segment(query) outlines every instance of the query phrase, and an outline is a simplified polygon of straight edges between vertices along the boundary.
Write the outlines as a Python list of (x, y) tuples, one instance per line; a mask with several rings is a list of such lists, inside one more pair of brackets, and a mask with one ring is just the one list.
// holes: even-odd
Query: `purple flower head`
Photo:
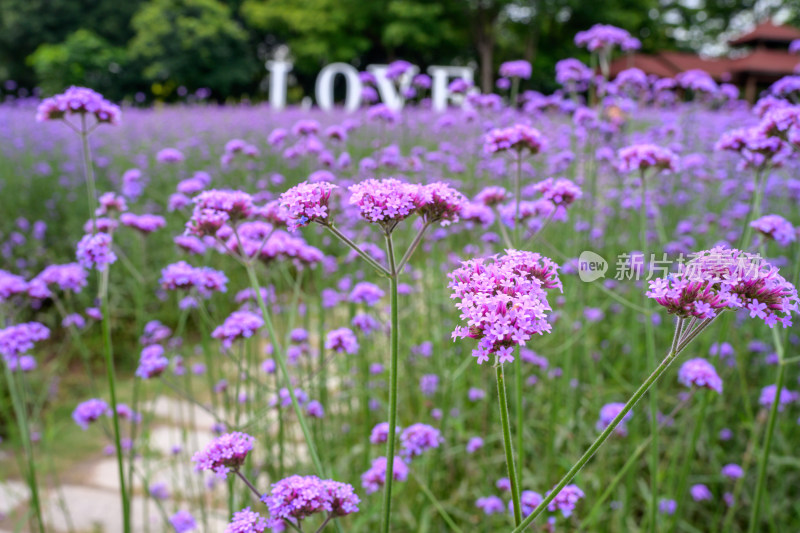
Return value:
[(225, 214), (230, 221), (235, 222), (248, 218), (253, 214), (254, 208), (252, 196), (242, 191), (234, 190), (217, 190), (215, 189), (202, 192), (193, 200), (195, 214), (207, 210), (211, 210), (219, 214)]
[[(543, 498), (539, 493), (533, 491), (525, 490), (520, 494), (520, 503), (522, 516), (526, 517), (531, 514), (536, 507), (542, 502)], [(513, 514), (514, 508), (514, 503), (513, 500), (509, 502), (508, 507), (509, 513)]]
[(513, 78), (530, 79), (532, 72), (532, 68), (530, 62), (523, 60), (513, 60), (501, 64), (499, 71), (500, 76), (507, 78)]
[(264, 326), (264, 321), (261, 316), (249, 311), (243, 310), (233, 312), (230, 316), (226, 318), (222, 325), (217, 327), (212, 333), (212, 337), (223, 341), (223, 347), (229, 348), (235, 340), (249, 338), (253, 336), (257, 330)]
[(359, 346), (356, 336), (353, 331), (347, 328), (340, 328), (328, 332), (325, 344), (325, 348), (340, 353), (346, 353), (352, 355), (356, 354), (358, 352)]
[(333, 191), (338, 187), (330, 182), (323, 181), (314, 183), (308, 182), (303, 182), (283, 193), (280, 198), (280, 207), (288, 212), (288, 229), (292, 231), (314, 222), (325, 224), (330, 222), (329, 202)]
[[(759, 397), (759, 405), (768, 409), (772, 406), (775, 401), (776, 397), (777, 386), (773, 384), (765, 387), (762, 390)], [(782, 387), (778, 401), (778, 410), (783, 411), (786, 405), (796, 402), (799, 399), (798, 394), (785, 388)]]
[(420, 389), (424, 397), (425, 396), (432, 396), (436, 391), (438, 387), (439, 381), (438, 375), (434, 374), (425, 374), (420, 377)]
[(474, 402), (484, 399), (486, 395), (485, 391), (481, 389), (473, 387), (469, 389), (468, 393), (468, 397), (469, 401)]
[[(602, 431), (608, 427), (613, 420), (620, 413), (624, 407), (624, 403), (608, 403), (601, 408), (599, 418), (596, 424), (596, 428), (598, 431)], [(627, 436), (627, 430), (626, 423), (633, 417), (633, 411), (629, 411), (623, 418), (614, 431), (617, 435), (623, 436)]]
[(678, 170), (678, 158), (671, 150), (651, 144), (637, 144), (623, 148), (618, 151), (618, 168), (621, 172), (628, 173), (634, 171), (642, 171), (652, 168), (674, 171)]
[(120, 216), (120, 222), (125, 226), (135, 229), (144, 234), (148, 234), (153, 232), (166, 226), (166, 220), (161, 216), (150, 214), (137, 215), (132, 213), (125, 213)]
[(139, 339), (140, 343), (146, 346), (159, 343), (167, 339), (171, 336), (172, 332), (170, 328), (164, 325), (159, 321), (150, 321), (145, 325), (142, 337)]
[(244, 462), (248, 454), (252, 450), (255, 439), (249, 435), (241, 432), (225, 433), (214, 439), (202, 450), (196, 452), (192, 458), (196, 471), (212, 470), (219, 478), (224, 479), (230, 471), (239, 468)]
[(379, 321), (370, 315), (363, 313), (358, 313), (352, 318), (351, 324), (353, 327), (362, 332), (365, 336), (369, 336), (374, 331), (378, 330), (381, 325)]
[(197, 525), (195, 520), (189, 511), (184, 510), (180, 510), (170, 517), (169, 521), (176, 533), (187, 533), (196, 529)]
[(471, 437), (467, 443), (466, 448), (466, 452), (469, 454), (475, 453), (478, 450), (483, 447), (484, 443), (483, 439), (480, 437)]
[(102, 416), (110, 414), (111, 411), (107, 403), (99, 399), (91, 399), (79, 404), (73, 412), (72, 417), (79, 427), (81, 427), (84, 431), (88, 429), (89, 424), (97, 420)]
[(439, 447), (443, 440), (440, 431), (430, 426), (422, 423), (418, 423), (410, 426), (403, 430), (399, 437), (400, 443), (400, 454), (407, 462), (421, 454), (426, 450)]
[(357, 206), (362, 217), (368, 221), (381, 224), (387, 232), (393, 230), (397, 223), (413, 214), (417, 207), (418, 190), (419, 186), (411, 184), (392, 178), (382, 180), (368, 179), (350, 187), (351, 196), (349, 201), (351, 205)]
[(536, 253), (508, 250), (506, 255), (475, 259), (463, 262), (461, 267), (449, 274), (450, 280), (449, 286), (453, 291), (451, 298), (461, 300), (456, 305), (468, 326), (458, 326), (452, 334), (453, 338), (472, 338), (480, 340), (473, 352), (479, 364), (489, 360), (490, 355), (496, 354), (500, 363), (513, 361), (512, 353), (514, 345), (524, 345), (534, 335), (551, 331), (546, 312), (550, 310), (545, 290), (552, 288), (562, 288), (557, 273), (558, 266), (549, 259)]
[(164, 355), (164, 349), (161, 345), (155, 344), (146, 347), (142, 350), (138, 367), (136, 371), (135, 375), (143, 379), (148, 379), (160, 375), (169, 366), (169, 361)]
[[(367, 494), (371, 494), (378, 491), (386, 483), (386, 473), (387, 461), (386, 457), (379, 457), (372, 462), (370, 468), (361, 476), (362, 484)], [(396, 481), (406, 481), (409, 472), (408, 467), (404, 461), (399, 457), (395, 456), (393, 460), (393, 479)]]
[(490, 207), (500, 204), (510, 199), (510, 196), (508, 191), (502, 187), (496, 186), (489, 186), (482, 189), (474, 198), (475, 202), (477, 202)]
[(492, 495), (487, 497), (478, 498), (475, 503), (476, 507), (481, 510), (487, 515), (502, 513), (505, 511), (505, 506), (502, 499), (497, 496)]
[(0, 270), (0, 304), (19, 294), (23, 294), (28, 291), (28, 284), (23, 277), (13, 274), (4, 270)]
[(509, 150), (514, 150), (521, 154), (525, 149), (531, 154), (536, 154), (546, 148), (546, 143), (540, 131), (524, 124), (517, 124), (503, 129), (493, 129), (487, 134), (484, 140), (484, 151), (489, 154), (492, 154)]
[(722, 475), (731, 479), (737, 479), (743, 477), (744, 473), (743, 469), (738, 464), (730, 463), (723, 466), (721, 471)]
[(781, 246), (785, 247), (796, 240), (796, 231), (790, 222), (781, 216), (774, 214), (770, 214), (761, 217), (751, 222), (750, 226), (769, 239), (774, 240)]
[(316, 418), (320, 419), (324, 417), (324, 407), (320, 402), (316, 400), (311, 400), (306, 406), (306, 412), (310, 418)]
[(403, 60), (395, 60), (387, 66), (385, 74), (386, 78), (393, 81), (398, 79), (402, 77), (405, 73), (411, 70), (414, 66), (407, 61)]
[(48, 339), (50, 335), (50, 330), (43, 325), (37, 322), (29, 322), (10, 326), (0, 330), (0, 355), (2, 355), (4, 361), (12, 367), (26, 367), (30, 369), (31, 362), (35, 364), (32, 358), (25, 358), (24, 362), (22, 358), (34, 347), (35, 343)]
[(602, 24), (596, 24), (588, 30), (578, 32), (575, 36), (574, 41), (577, 46), (587, 48), (590, 52), (601, 51), (609, 51), (615, 46), (619, 46), (625, 50), (632, 50), (637, 49), (642, 45), (625, 30), (614, 26)]
[[(371, 432), (369, 441), (373, 444), (378, 444), (385, 443), (388, 439), (389, 431), (390, 427), (388, 422), (382, 422), (375, 425)], [(396, 429), (397, 434), (402, 430), (398, 425)]]
[(179, 150), (174, 148), (169, 147), (161, 150), (157, 152), (156, 156), (156, 160), (160, 163), (165, 164), (175, 164), (184, 161), (185, 157), (183, 153)]
[(677, 504), (676, 500), (672, 499), (667, 499), (663, 498), (659, 500), (658, 507), (660, 514), (673, 515), (677, 508)]
[(417, 211), (426, 223), (433, 223), (439, 221), (445, 226), (451, 223), (459, 220), (459, 216), (466, 199), (461, 193), (441, 182), (431, 183), (432, 184), (418, 186), (417, 195)]
[(581, 91), (585, 89), (593, 76), (592, 69), (579, 60), (574, 58), (568, 58), (557, 62), (555, 67), (556, 71), (556, 81), (564, 87), (572, 87), (576, 90)]
[(234, 513), (231, 521), (226, 527), (224, 533), (264, 533), (268, 527), (268, 521), (257, 512), (251, 511), (250, 506), (240, 511)]
[(584, 497), (583, 491), (574, 484), (571, 484), (564, 487), (549, 504), (548, 509), (550, 512), (561, 511), (562, 515), (567, 519), (571, 515), (576, 506), (577, 502)]
[(61, 119), (72, 114), (85, 115), (92, 115), (98, 123), (119, 124), (121, 117), (120, 108), (107, 100), (101, 95), (92, 89), (74, 86), (69, 88), (65, 92), (43, 100), (37, 109), (36, 118), (38, 122)]
[(202, 296), (207, 296), (214, 292), (226, 292), (228, 279), (223, 272), (214, 270), (209, 267), (194, 267), (183, 261), (179, 261), (164, 268), (161, 273), (161, 277), (159, 281), (162, 287), (167, 290), (187, 290), (196, 289)]
[(319, 512), (328, 512), (335, 516), (342, 516), (358, 511), (357, 503), (361, 502), (350, 485), (330, 480), (322, 480), (315, 476), (304, 476), (294, 475), (272, 484), (271, 494), (262, 497), (262, 501), (266, 504), (273, 524), (282, 524), (284, 520), (296, 522)]
[(97, 233), (95, 234), (87, 234), (78, 242), (76, 254), (78, 261), (84, 268), (89, 269), (95, 268), (99, 271), (104, 271), (108, 265), (113, 264), (117, 258), (112, 249), (112, 240), (111, 236), (105, 233)]
[(712, 499), (712, 495), (711, 492), (706, 485), (702, 484), (694, 484), (690, 489), (690, 494), (693, 500), (697, 502), (702, 501), (707, 501)]
[(353, 288), (348, 295), (348, 299), (351, 303), (364, 304), (370, 307), (375, 306), (381, 299), (384, 295), (384, 291), (374, 284), (369, 282), (358, 282)]
[(582, 197), (581, 189), (573, 182), (567, 179), (561, 178), (555, 180), (551, 177), (534, 185), (533, 190), (541, 193), (544, 198), (550, 201), (557, 206), (562, 206), (566, 207), (570, 205), (576, 200)]
[(110, 213), (120, 213), (128, 210), (125, 198), (121, 196), (119, 196), (112, 192), (106, 192), (101, 195), (98, 200), (99, 206), (94, 213), (98, 216), (104, 216)]
[(654, 299), (671, 313), (683, 318), (695, 317), (702, 319), (711, 319), (724, 309), (743, 309), (749, 311), (750, 317), (760, 318), (772, 328), (777, 322), (786, 327), (791, 326), (791, 313), (797, 311), (798, 298), (796, 288), (781, 276), (777, 269), (759, 257), (734, 249), (720, 246), (712, 249), (699, 252), (676, 273), (651, 281), (647, 296)]
[(720, 394), (722, 393), (722, 380), (718, 375), (713, 365), (703, 358), (688, 359), (681, 367), (678, 376), (678, 381), (682, 384), (688, 387), (694, 386), (713, 390)]

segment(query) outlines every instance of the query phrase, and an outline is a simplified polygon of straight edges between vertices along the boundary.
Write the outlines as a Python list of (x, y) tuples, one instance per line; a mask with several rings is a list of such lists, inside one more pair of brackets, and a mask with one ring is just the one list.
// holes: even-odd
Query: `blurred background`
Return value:
[(24, 96), (38, 88), (42, 95), (54, 94), (73, 84), (92, 87), (112, 100), (143, 104), (155, 101), (175, 101), (191, 96), (221, 101), (265, 100), (268, 83), (264, 62), (276, 58), (293, 61), (288, 100), (293, 103), (312, 93), (316, 74), (327, 62), (344, 61), (363, 70), (369, 63), (384, 63), (401, 58), (423, 67), (433, 64), (476, 66), (476, 82), (484, 92), (492, 91), (495, 68), (505, 60), (523, 58), (533, 63), (533, 76), (525, 88), (549, 92), (555, 89), (554, 66), (558, 60), (573, 56), (588, 62), (588, 53), (573, 45), (574, 34), (599, 22), (624, 27), (643, 42), (643, 52), (682, 50), (711, 56), (727, 54), (729, 40), (767, 19), (786, 25), (800, 25), (800, 0), (539, 0), (519, 1), (497, 0), (127, 0), (1, 0), (0, 5), (0, 80), (4, 93)]

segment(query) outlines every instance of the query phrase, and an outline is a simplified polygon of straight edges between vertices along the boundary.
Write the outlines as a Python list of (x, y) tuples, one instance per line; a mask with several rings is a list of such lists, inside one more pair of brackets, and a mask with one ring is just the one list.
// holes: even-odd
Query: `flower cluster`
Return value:
[(459, 221), (459, 216), (466, 199), (460, 192), (441, 182), (431, 183), (431, 184), (418, 186), (416, 203), (418, 212), (426, 223), (433, 223), (441, 220), (443, 226)]
[(352, 355), (357, 353), (359, 348), (358, 340), (352, 330), (345, 328), (341, 328), (330, 331), (327, 335), (325, 343), (325, 348), (340, 353), (346, 353)]
[(164, 348), (160, 345), (154, 344), (144, 348), (141, 353), (140, 358), (139, 365), (135, 373), (139, 378), (147, 379), (158, 376), (166, 369), (169, 364), (169, 360), (164, 355)]
[(791, 325), (791, 313), (797, 311), (798, 297), (795, 287), (781, 276), (777, 269), (759, 257), (734, 249), (719, 246), (709, 250), (699, 252), (676, 273), (650, 282), (650, 290), (646, 293), (671, 313), (683, 318), (694, 317), (702, 319), (712, 319), (721, 311), (727, 309), (745, 309), (754, 317), (760, 318), (771, 327), (778, 323), (786, 327)]
[(678, 169), (678, 157), (669, 149), (650, 144), (637, 144), (620, 149), (618, 153), (618, 169), (622, 172), (628, 173), (636, 170), (642, 171), (652, 168), (674, 171)]
[(572, 513), (578, 501), (585, 496), (580, 488), (573, 484), (571, 484), (564, 487), (548, 505), (548, 510), (554, 512), (557, 510), (561, 512), (565, 518), (568, 518)]
[(233, 514), (232, 521), (226, 527), (224, 533), (264, 533), (269, 526), (267, 520), (257, 512), (251, 511), (250, 506)]
[(79, 427), (81, 427), (84, 431), (88, 429), (89, 424), (97, 420), (102, 416), (106, 415), (110, 415), (111, 411), (108, 405), (105, 401), (98, 399), (90, 399), (79, 404), (73, 412), (72, 417)]
[(114, 125), (119, 124), (121, 117), (120, 108), (107, 100), (101, 95), (92, 89), (72, 86), (63, 93), (43, 100), (37, 109), (36, 120), (40, 122), (50, 120), (64, 119), (68, 114), (87, 115), (92, 115), (98, 123), (108, 123)]
[(263, 496), (262, 500), (268, 508), (273, 528), (282, 526), (284, 521), (292, 521), (296, 524), (301, 520), (319, 512), (327, 512), (334, 516), (344, 516), (358, 511), (360, 500), (350, 485), (332, 480), (322, 480), (316, 476), (304, 476), (294, 475), (272, 484), (271, 494)]
[[(603, 406), (600, 411), (599, 418), (596, 424), (596, 429), (599, 431), (604, 431), (623, 409), (625, 404), (621, 403), (610, 403)], [(614, 430), (614, 433), (621, 436), (627, 436), (627, 430), (626, 423), (633, 417), (633, 411), (629, 411), (623, 418)]]
[(214, 235), (228, 221), (235, 223), (251, 216), (255, 209), (252, 198), (247, 192), (215, 189), (201, 192), (194, 200), (194, 208), (192, 216), (186, 225), (188, 233), (198, 236)]
[(387, 231), (393, 229), (397, 223), (412, 215), (417, 207), (418, 186), (414, 185), (392, 178), (382, 180), (368, 179), (350, 187), (351, 196), (349, 202), (358, 208), (362, 217), (368, 221), (381, 224)]
[[(372, 462), (370, 468), (361, 476), (362, 484), (367, 494), (371, 494), (379, 490), (385, 485), (386, 479), (386, 475), (387, 461), (386, 457), (379, 457)], [(402, 482), (407, 480), (409, 469), (408, 465), (399, 457), (395, 456), (393, 462), (393, 480)]]
[(5, 362), (11, 370), (19, 370), (28, 371), (33, 369), (36, 365), (35, 360), (26, 354), (34, 347), (35, 343), (48, 339), (50, 335), (50, 330), (43, 325), (37, 322), (30, 322), (10, 326), (0, 330), (0, 354)]
[(515, 60), (502, 63), (499, 69), (500, 76), (507, 78), (513, 78), (530, 79), (532, 72), (532, 67), (529, 61), (523, 60)]
[(574, 41), (577, 46), (586, 48), (591, 52), (602, 50), (610, 50), (612, 47), (617, 46), (624, 50), (635, 50), (641, 47), (639, 40), (633, 37), (625, 30), (614, 26), (602, 24), (596, 24), (589, 29), (576, 33)]
[(84, 268), (89, 269), (95, 268), (99, 271), (104, 271), (108, 265), (113, 264), (117, 259), (116, 255), (112, 249), (112, 239), (110, 235), (105, 233), (96, 233), (94, 234), (86, 234), (79, 242), (77, 246), (77, 257), (78, 261)]
[(557, 179), (549, 178), (534, 185), (533, 189), (542, 194), (544, 198), (552, 202), (554, 205), (567, 207), (582, 196), (582, 191), (575, 183), (568, 179), (562, 178)]
[(179, 261), (164, 268), (161, 273), (161, 277), (159, 281), (162, 287), (167, 290), (187, 290), (196, 289), (201, 295), (208, 295), (212, 292), (226, 292), (228, 279), (223, 272), (212, 269), (209, 267), (195, 267), (183, 261)]
[(546, 313), (550, 309), (545, 290), (562, 287), (557, 272), (558, 266), (549, 259), (532, 252), (508, 250), (506, 255), (474, 259), (463, 262), (461, 267), (449, 274), (450, 280), (449, 286), (453, 291), (451, 298), (462, 300), (455, 305), (461, 312), (461, 318), (467, 320), (467, 327), (457, 327), (452, 334), (453, 338), (474, 338), (479, 340), (478, 346), (472, 351), (479, 364), (489, 360), (490, 355), (496, 355), (500, 363), (513, 361), (513, 346), (523, 345), (534, 335), (549, 332), (551, 328)]
[(221, 340), (225, 348), (229, 348), (235, 340), (249, 338), (253, 336), (257, 330), (264, 326), (264, 320), (260, 315), (246, 310), (241, 310), (234, 312), (226, 318), (223, 324), (214, 329), (212, 333), (213, 338)]
[(545, 149), (546, 143), (540, 131), (524, 124), (517, 124), (511, 127), (500, 129), (493, 129), (486, 136), (484, 142), (484, 148), (485, 152), (491, 154), (511, 150), (516, 151), (520, 153), (526, 150), (532, 154), (536, 154)]
[(283, 193), (280, 197), (280, 207), (288, 212), (288, 227), (291, 232), (312, 222), (328, 223), (330, 219), (329, 204), (332, 193), (338, 186), (325, 181), (313, 183), (303, 182)]
[(241, 432), (234, 432), (221, 435), (208, 444), (204, 449), (196, 452), (192, 458), (196, 471), (212, 470), (219, 478), (224, 479), (230, 471), (239, 468), (244, 462), (248, 454), (253, 449), (254, 437)]
[(685, 361), (679, 370), (678, 381), (687, 387), (693, 386), (710, 389), (720, 394), (722, 393), (722, 381), (712, 364), (705, 359), (701, 358), (696, 358)]
[(787, 246), (796, 240), (796, 231), (790, 222), (780, 215), (770, 214), (761, 217), (751, 222), (751, 226), (767, 238), (774, 240), (781, 246)]
[(439, 431), (431, 426), (422, 423), (418, 423), (410, 426), (403, 430), (399, 437), (400, 443), (400, 454), (407, 462), (420, 455), (429, 449), (436, 448), (444, 441)]

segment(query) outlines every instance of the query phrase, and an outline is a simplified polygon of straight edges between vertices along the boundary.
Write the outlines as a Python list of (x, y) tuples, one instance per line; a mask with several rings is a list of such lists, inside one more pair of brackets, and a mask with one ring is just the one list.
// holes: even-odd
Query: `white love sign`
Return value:
[[(335, 107), (334, 92), (334, 81), (337, 76), (344, 77), (346, 94), (344, 104), (344, 109), (351, 112), (361, 107), (363, 85), (357, 69), (351, 65), (339, 62), (326, 65), (318, 74), (315, 85), (315, 96), (318, 107), (323, 110), (331, 110)], [(454, 99), (449, 87), (450, 82), (459, 78), (463, 79), (471, 85), (474, 78), (474, 71), (473, 67), (451, 66), (430, 66), (427, 71), (431, 78), (431, 101), (432, 109), (438, 112), (445, 111), (449, 104), (463, 104), (464, 99)], [(397, 111), (403, 108), (405, 104), (404, 94), (411, 88), (414, 76), (420, 71), (416, 66), (412, 66), (397, 80), (390, 80), (386, 75), (389, 64), (367, 65), (367, 71), (375, 77), (377, 90), (382, 102), (392, 110)], [(272, 108), (278, 110), (286, 108), (286, 95), (288, 83), (288, 73), (292, 71), (293, 63), (282, 60), (276, 60), (265, 63), (270, 75), (269, 86), (269, 101)]]

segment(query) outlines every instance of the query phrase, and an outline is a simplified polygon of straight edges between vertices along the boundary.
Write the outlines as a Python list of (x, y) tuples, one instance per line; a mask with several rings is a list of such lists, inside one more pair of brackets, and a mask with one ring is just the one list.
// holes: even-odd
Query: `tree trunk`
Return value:
[(482, 93), (486, 94), (492, 92), (493, 88), (494, 75), (493, 54), (493, 38), (489, 37), (478, 41), (478, 48), (480, 60), (481, 80), (480, 84)]

